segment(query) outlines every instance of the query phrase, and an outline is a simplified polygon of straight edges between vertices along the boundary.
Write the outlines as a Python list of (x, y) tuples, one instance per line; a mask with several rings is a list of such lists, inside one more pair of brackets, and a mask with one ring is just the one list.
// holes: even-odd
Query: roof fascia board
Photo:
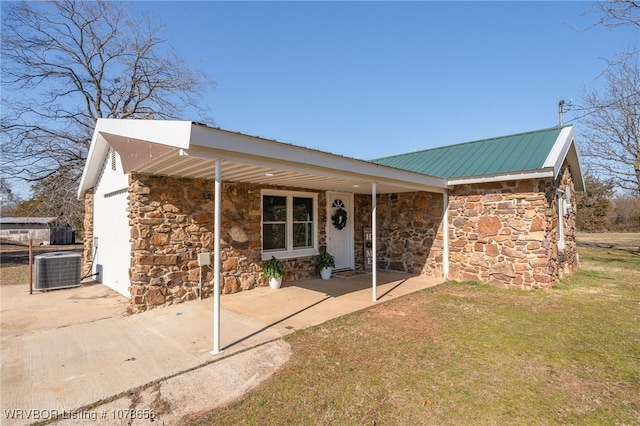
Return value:
[(554, 179), (557, 178), (565, 158), (570, 167), (576, 191), (581, 191), (585, 190), (583, 177), (576, 143), (575, 142), (575, 134), (573, 126), (569, 126), (562, 129), (544, 164), (544, 167), (553, 167), (554, 171)]
[(449, 179), (448, 182), (449, 187), (460, 185), (471, 184), (486, 183), (504, 181), (515, 180), (532, 179), (554, 177), (554, 170), (550, 168), (536, 171), (518, 173), (514, 173), (495, 175), (490, 175), (474, 177), (468, 177)]
[[(442, 188), (446, 188), (446, 180), (428, 175), (406, 171), (377, 164), (304, 147), (260, 138), (202, 126), (194, 125), (192, 132), (192, 151), (195, 145), (202, 147), (242, 154), (249, 153), (256, 157), (260, 157), (262, 162), (266, 158), (302, 164), (306, 166), (315, 165), (325, 169), (332, 169), (342, 171), (348, 171), (366, 176), (378, 176), (398, 180), (404, 180), (424, 182), (424, 184)], [(208, 132), (218, 132), (214, 144), (210, 142), (212, 138)]]
[(82, 198), (85, 192), (95, 185), (110, 146), (102, 133), (106, 133), (172, 147), (180, 149), (180, 154), (210, 159), (218, 158), (228, 161), (307, 173), (312, 172), (329, 177), (355, 179), (381, 183), (386, 182), (408, 188), (442, 193), (449, 187), (458, 185), (546, 177), (557, 177), (565, 157), (575, 173), (576, 189), (584, 188), (577, 151), (573, 126), (563, 127), (544, 163), (543, 169), (528, 172), (446, 179), (430, 176), (294, 145), (209, 127), (185, 121), (99, 119), (96, 124), (87, 160), (78, 191), (78, 198)]
[(104, 160), (108, 152), (109, 145), (99, 131), (97, 125), (93, 132), (92, 141), (88, 153), (87, 158), (79, 186), (77, 195), (78, 199), (82, 199), (86, 191), (93, 187), (97, 181), (100, 174), (101, 173)]
[[(301, 148), (307, 154), (299, 152), (288, 159), (279, 157), (254, 155), (256, 150), (248, 151), (252, 154), (246, 154), (247, 151), (229, 151), (217, 149), (204, 149), (200, 147), (193, 147), (187, 150), (181, 150), (181, 155), (210, 159), (218, 159), (231, 162), (284, 170), (340, 179), (352, 179), (369, 182), (387, 183), (416, 190), (444, 193), (446, 189), (446, 180), (378, 165), (361, 160), (351, 159), (305, 148)], [(300, 147), (292, 146), (276, 142), (272, 144), (282, 145), (286, 148), (300, 149)], [(278, 150), (278, 153), (285, 155), (282, 151)], [(263, 142), (261, 138), (256, 142)]]
[(562, 128), (558, 136), (543, 165), (544, 168), (553, 167), (554, 173), (554, 178), (556, 178), (561, 168), (563, 162), (575, 137), (573, 127), (571, 126)]
[[(437, 187), (445, 187), (446, 183), (444, 179), (388, 167), (365, 161), (342, 156), (322, 151), (285, 143), (202, 126), (194, 125), (192, 132), (192, 145), (189, 151), (195, 152), (195, 146), (206, 148), (212, 148), (230, 153), (238, 153), (242, 155), (250, 155), (261, 158), (261, 162), (268, 159), (302, 164), (306, 166), (315, 165), (325, 169), (333, 169), (341, 171), (348, 170), (358, 174), (370, 175), (372, 170), (389, 175), (383, 176), (398, 179), (398, 175), (414, 175), (413, 179), (420, 175), (420, 180)], [(210, 132), (217, 132), (216, 138), (212, 139)]]

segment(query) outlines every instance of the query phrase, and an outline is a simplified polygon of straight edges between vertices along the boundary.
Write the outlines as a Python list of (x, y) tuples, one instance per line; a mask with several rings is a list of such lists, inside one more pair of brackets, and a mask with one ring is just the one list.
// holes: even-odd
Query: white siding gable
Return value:
[(97, 279), (125, 296), (130, 297), (129, 288), (130, 282), (128, 273), (131, 259), (130, 230), (127, 211), (128, 201), (128, 175), (124, 173), (118, 154), (110, 150), (106, 157), (102, 170), (94, 191), (94, 258), (93, 273), (99, 272)]

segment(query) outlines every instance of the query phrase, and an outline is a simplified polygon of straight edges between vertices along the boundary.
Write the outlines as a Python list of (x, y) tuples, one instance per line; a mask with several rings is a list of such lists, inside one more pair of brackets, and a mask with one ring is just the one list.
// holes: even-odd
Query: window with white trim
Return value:
[(262, 190), (262, 256), (264, 260), (273, 256), (284, 258), (313, 255), (318, 253), (317, 198), (317, 194), (313, 193), (286, 191)]

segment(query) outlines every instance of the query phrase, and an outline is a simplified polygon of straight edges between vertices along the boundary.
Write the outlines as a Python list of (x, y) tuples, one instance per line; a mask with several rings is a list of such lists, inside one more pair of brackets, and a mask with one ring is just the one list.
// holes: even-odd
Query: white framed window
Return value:
[(314, 193), (291, 191), (263, 190), (261, 194), (262, 202), (262, 259), (266, 260), (273, 256), (281, 259), (288, 258), (314, 255), (318, 254), (318, 242), (317, 203), (318, 195)]

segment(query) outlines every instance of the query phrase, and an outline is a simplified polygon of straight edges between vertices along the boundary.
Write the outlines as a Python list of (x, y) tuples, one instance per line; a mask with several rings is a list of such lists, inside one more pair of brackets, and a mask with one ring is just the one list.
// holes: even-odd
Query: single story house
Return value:
[(0, 237), (4, 241), (9, 241), (24, 244), (28, 244), (29, 240), (35, 245), (73, 244), (74, 240), (73, 230), (69, 224), (59, 220), (55, 217), (2, 217), (0, 220)]
[(575, 192), (585, 190), (572, 126), (561, 126), (366, 161), (184, 121), (98, 119), (77, 196), (86, 200), (84, 273), (97, 273), (96, 279), (130, 298), (133, 312), (198, 298), (199, 282), (198, 253), (212, 253), (213, 272), (205, 268), (204, 296), (247, 290), (267, 283), (261, 274), (262, 262), (274, 255), (285, 263), (285, 281), (313, 277), (315, 255), (325, 249), (336, 257), (336, 269), (364, 270), (371, 253), (373, 289), (377, 270), (392, 270), (525, 289), (549, 287), (578, 267), (575, 237)]

